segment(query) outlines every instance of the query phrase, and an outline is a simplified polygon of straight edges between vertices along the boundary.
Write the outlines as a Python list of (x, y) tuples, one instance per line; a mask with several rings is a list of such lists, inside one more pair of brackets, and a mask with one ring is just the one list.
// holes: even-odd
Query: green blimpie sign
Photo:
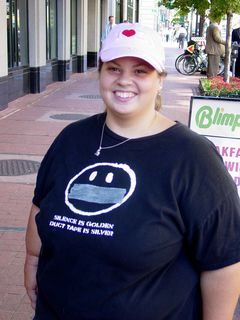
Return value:
[(205, 136), (214, 143), (218, 151), (222, 157), (226, 167), (234, 180), (238, 188), (238, 192), (240, 197), (240, 100), (238, 99), (207, 97), (192, 96), (191, 101), (189, 119), (189, 127), (194, 131)]

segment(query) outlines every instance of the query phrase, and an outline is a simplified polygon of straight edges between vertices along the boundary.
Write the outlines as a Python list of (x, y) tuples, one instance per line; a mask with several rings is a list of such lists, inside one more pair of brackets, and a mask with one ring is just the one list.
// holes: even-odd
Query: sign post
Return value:
[(189, 127), (194, 131), (205, 136), (214, 143), (218, 151), (222, 157), (225, 165), (231, 175), (237, 186), (239, 197), (240, 195), (240, 99), (205, 97), (192, 96), (191, 100), (189, 122)]

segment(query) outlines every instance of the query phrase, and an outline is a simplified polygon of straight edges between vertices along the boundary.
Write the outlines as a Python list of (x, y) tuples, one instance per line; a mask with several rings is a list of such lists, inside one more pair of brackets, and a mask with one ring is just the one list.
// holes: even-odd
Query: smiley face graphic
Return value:
[(85, 168), (70, 180), (65, 191), (65, 202), (72, 212), (82, 215), (89, 216), (98, 215), (109, 212), (118, 207), (128, 200), (135, 190), (136, 184), (136, 176), (133, 170), (127, 164), (109, 163), (96, 163)]

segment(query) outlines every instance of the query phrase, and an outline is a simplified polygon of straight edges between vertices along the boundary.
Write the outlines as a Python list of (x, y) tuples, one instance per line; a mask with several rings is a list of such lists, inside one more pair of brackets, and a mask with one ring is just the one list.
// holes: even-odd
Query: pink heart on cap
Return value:
[(136, 34), (136, 31), (132, 29), (124, 29), (126, 30), (122, 31), (122, 34), (126, 36), (126, 37), (130, 37)]

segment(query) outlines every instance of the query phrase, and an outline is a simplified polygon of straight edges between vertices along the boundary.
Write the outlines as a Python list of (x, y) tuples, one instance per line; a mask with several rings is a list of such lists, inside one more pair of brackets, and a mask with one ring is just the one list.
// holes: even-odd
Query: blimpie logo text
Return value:
[(195, 120), (198, 127), (202, 129), (207, 129), (214, 125), (217, 126), (223, 126), (230, 127), (232, 132), (233, 132), (238, 128), (240, 127), (240, 114), (230, 113), (226, 113), (224, 112), (224, 108), (218, 108), (214, 109), (208, 105), (204, 105), (197, 111)]

